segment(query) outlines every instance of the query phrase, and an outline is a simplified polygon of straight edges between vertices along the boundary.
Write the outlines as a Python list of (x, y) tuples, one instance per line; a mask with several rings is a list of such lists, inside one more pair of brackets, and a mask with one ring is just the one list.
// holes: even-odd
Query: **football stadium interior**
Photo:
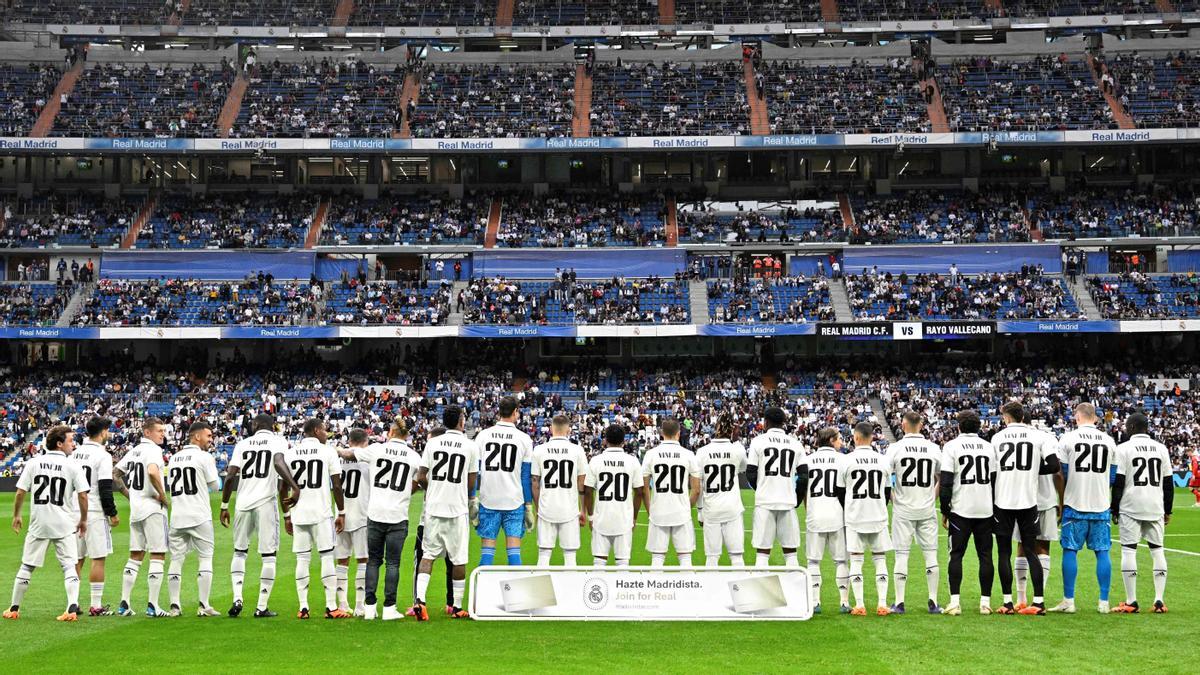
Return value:
[[(778, 670), (940, 672), (1032, 659), (1031, 668), (1093, 672), (1130, 664), (1179, 673), (1191, 670), (1163, 639), (1189, 630), (1200, 598), (1200, 491), (1200, 306), (1200, 5), (1190, 0), (600, 0), (0, 0), (0, 508), (11, 509), (20, 476), (45, 450), (52, 427), (64, 423), (82, 436), (91, 417), (111, 419), (107, 448), (117, 463), (142, 441), (144, 419), (164, 421), (166, 460), (190, 442), (193, 422), (208, 422), (221, 482), (258, 413), (275, 415), (279, 435), (298, 443), (310, 418), (325, 420), (330, 445), (346, 446), (355, 427), (381, 441), (400, 418), (419, 453), (450, 407), (462, 408), (468, 437), (495, 424), (505, 396), (518, 401), (517, 425), (538, 445), (550, 441), (560, 414), (589, 458), (605, 450), (607, 426), (623, 427), (626, 452), (640, 458), (661, 442), (664, 419), (682, 423), (682, 444), (695, 451), (728, 431), (745, 444), (768, 430), (763, 411), (781, 407), (787, 432), (808, 449), (831, 426), (848, 446), (864, 421), (880, 454), (906, 436), (905, 412), (920, 413), (925, 437), (942, 447), (961, 433), (959, 413), (974, 410), (988, 439), (1008, 423), (1002, 405), (1018, 400), (1038, 428), (1061, 437), (1076, 426), (1080, 402), (1096, 406), (1098, 428), (1122, 444), (1138, 412), (1168, 452), (1177, 513), (1166, 525), (1170, 615), (1150, 617), (1151, 553), (1140, 547), (1142, 616), (1097, 616), (1092, 555), (1081, 556), (1079, 617), (924, 617), (923, 562), (912, 560), (908, 618), (839, 616), (833, 562), (824, 560), (824, 612), (804, 622), (443, 622), (440, 597), (432, 625), (299, 625), (291, 619), (292, 551), (280, 552), (275, 622), (92, 618), (55, 625), (62, 595), (53, 561), (35, 573), (18, 622), (0, 631), (12, 670), (121, 669), (138, 647), (171, 671), (212, 667), (266, 671), (311, 664), (360, 671), (408, 663), (417, 668), (498, 663), (508, 669)], [(232, 531), (216, 527), (214, 605), (228, 607)], [(106, 567), (111, 596), (119, 585), (130, 533), (123, 496)], [(1063, 599), (1060, 543), (1051, 542), (1046, 606)], [(21, 536), (3, 537), (0, 573), (23, 569)], [(1124, 605), (1123, 550), (1112, 543), (1112, 606)], [(633, 565), (650, 565), (645, 517), (633, 535)], [(411, 540), (401, 557), (401, 604), (416, 574)], [(975, 554), (966, 555), (964, 607), (978, 599)], [(742, 479), (747, 543), (756, 491)], [(195, 561), (188, 560), (183, 597), (193, 607)], [(480, 562), (481, 539), (471, 532), (468, 574)], [(435, 597), (449, 574), (439, 562), (431, 572)], [(261, 562), (252, 550), (247, 575), (257, 581)], [(946, 568), (948, 531), (940, 530), (939, 557)], [(526, 536), (526, 565), (540, 548)], [(779, 548), (770, 564), (792, 564)]]

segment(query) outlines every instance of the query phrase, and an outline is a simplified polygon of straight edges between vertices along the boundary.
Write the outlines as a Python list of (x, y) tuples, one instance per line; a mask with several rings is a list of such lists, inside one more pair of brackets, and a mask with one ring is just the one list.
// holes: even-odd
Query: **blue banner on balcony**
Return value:
[(516, 338), (577, 337), (577, 326), (510, 326), (488, 325), (467, 325), (460, 328), (460, 337), (469, 338)]
[(698, 326), (698, 335), (715, 337), (722, 336), (760, 337), (769, 336), (802, 335), (812, 335), (816, 333), (816, 324), (759, 324), (749, 323), (737, 324), (733, 323), (723, 324), (718, 323)]
[(1120, 323), (1116, 321), (1083, 321), (1061, 320), (1010, 320), (996, 322), (999, 333), (1113, 333), (1120, 332)]
[(103, 254), (100, 277), (114, 279), (144, 279), (173, 278), (207, 280), (237, 280), (259, 272), (268, 273), (279, 279), (309, 279), (315, 268), (315, 253), (311, 251), (280, 251), (276, 252), (226, 251), (137, 251), (128, 253), (118, 252), (107, 252)]
[(929, 245), (902, 246), (873, 249), (859, 246), (846, 249), (844, 253), (843, 269), (846, 274), (857, 274), (878, 266), (878, 272), (947, 274), (951, 265), (956, 265), (961, 274), (973, 275), (986, 273), (1019, 271), (1024, 265), (1034, 266), (1041, 264), (1047, 273), (1058, 273), (1062, 266), (1059, 247), (1053, 244), (976, 245)]
[(569, 249), (490, 249), (474, 253), (474, 276), (491, 277), (501, 276), (516, 279), (554, 279), (556, 269), (573, 269), (580, 279), (602, 279), (617, 276), (640, 278), (652, 276), (669, 277), (686, 268), (686, 250), (673, 248), (649, 249), (622, 249), (579, 250)]
[(55, 326), (39, 327), (12, 327), (0, 327), (0, 339), (30, 339), (45, 340), (68, 339), (97, 339), (99, 335), (99, 329), (86, 327), (59, 327)]
[(308, 339), (335, 338), (339, 336), (340, 327), (332, 326), (230, 326), (221, 328), (221, 339)]

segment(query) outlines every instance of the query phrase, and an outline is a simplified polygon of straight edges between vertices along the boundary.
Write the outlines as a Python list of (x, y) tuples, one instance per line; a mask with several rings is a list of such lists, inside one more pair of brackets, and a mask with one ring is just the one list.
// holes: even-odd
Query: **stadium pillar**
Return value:
[(1114, 119), (1117, 123), (1120, 129), (1132, 129), (1136, 128), (1132, 118), (1119, 101), (1114, 95), (1112, 90), (1106, 90), (1102, 83), (1101, 77), (1101, 73), (1097, 72), (1097, 62), (1090, 53), (1086, 57), (1088, 68), (1097, 86), (1102, 92), (1107, 102)]
[(744, 60), (744, 77), (748, 103), (750, 108), (750, 124), (752, 135), (766, 135), (770, 133), (770, 124), (765, 101), (765, 94), (758, 91), (755, 69), (751, 60)]
[(324, 222), (331, 204), (331, 198), (325, 198), (320, 202), (315, 211), (313, 219), (306, 237), (305, 245), (304, 249), (313, 249), (319, 241)]
[(592, 101), (593, 81), (592, 77), (588, 72), (586, 64), (577, 64), (574, 91), (574, 110), (572, 124), (572, 136), (578, 138), (590, 137), (590, 110)]
[(844, 227), (847, 232), (852, 232), (855, 228), (855, 220), (852, 207), (847, 195), (843, 193), (838, 195), (839, 207)]
[(663, 26), (674, 26), (676, 19), (675, 4), (674, 0), (659, 0), (658, 4), (659, 14), (659, 24)]
[(820, 4), (822, 19), (827, 22), (840, 22), (840, 8), (837, 0), (821, 0)]
[(513, 21), (515, 0), (498, 0), (496, 9), (495, 22), (495, 26), (499, 28), (511, 28)]
[[(920, 84), (926, 95), (927, 105), (927, 111), (931, 124), (931, 130), (935, 133), (949, 133), (950, 130), (938, 84), (935, 76), (931, 72)], [(919, 62), (914, 58), (913, 67), (915, 72), (919, 72)]]
[(248, 80), (244, 74), (239, 74), (229, 91), (218, 118), (219, 137), (228, 138), (231, 133), (232, 127), (240, 112), (243, 98), (248, 87)]
[(677, 204), (674, 195), (667, 198), (666, 207), (665, 225), (666, 229), (666, 241), (668, 247), (677, 247), (678, 243)]
[(40, 113), (30, 132), (30, 137), (47, 137), (53, 127), (55, 119), (60, 110), (62, 98), (69, 95), (74, 88), (82, 72), (84, 60), (80, 59), (69, 69), (63, 75), (51, 96), (47, 99), (46, 104)]
[(502, 198), (498, 195), (493, 198), (490, 208), (487, 226), (485, 234), (485, 248), (495, 248), (496, 245), (502, 209)]
[(352, 15), (356, 7), (354, 0), (339, 0), (335, 9), (334, 15), (331, 21), (331, 26), (339, 26), (343, 27), (348, 25), (349, 19)]
[(1170, 0), (1156, 0), (1156, 5), (1160, 12), (1165, 14), (1176, 13), (1176, 9)]
[(157, 202), (157, 194), (152, 192), (147, 198), (140, 211), (121, 241), (120, 249), (132, 249), (136, 243), (140, 231), (145, 225), (153, 214), (155, 210)]
[(419, 98), (420, 84), (420, 80), (416, 72), (409, 72), (405, 77), (404, 83), (401, 91), (399, 104), (403, 112), (401, 129), (399, 132), (399, 138), (411, 138), (411, 129), (410, 108), (415, 110), (415, 104)]

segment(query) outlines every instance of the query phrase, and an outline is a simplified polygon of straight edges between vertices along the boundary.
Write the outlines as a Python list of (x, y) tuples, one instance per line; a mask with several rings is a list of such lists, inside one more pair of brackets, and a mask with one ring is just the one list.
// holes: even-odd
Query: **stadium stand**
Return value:
[(414, 137), (554, 137), (571, 135), (575, 68), (566, 65), (522, 66), (489, 64), (481, 65), (444, 66), (430, 69), (425, 73), (418, 102), (410, 121)]
[(84, 4), (67, 0), (13, 0), (6, 6), (12, 17), (28, 23), (106, 24), (147, 25), (161, 25), (171, 13), (176, 3), (171, 0), (92, 0)]
[(320, 287), (294, 281), (279, 281), (261, 276), (257, 278), (235, 281), (203, 281), (183, 279), (165, 279), (138, 281), (102, 279), (71, 321), (74, 326), (187, 326), (210, 325), (301, 325), (315, 320), (322, 293)]
[(374, 200), (365, 200), (343, 197), (334, 198), (324, 225), (321, 242), (325, 245), (368, 244), (482, 244), (492, 197), (486, 194), (468, 194), (464, 199), (454, 199), (442, 196), (387, 193)]
[(1200, 207), (1192, 190), (1186, 186), (1176, 187), (1162, 183), (1149, 191), (1089, 185), (1074, 186), (1061, 193), (1043, 193), (1028, 203), (1029, 222), (1049, 238), (1088, 238), (1118, 236), (1179, 236), (1200, 232)]
[(386, 136), (398, 129), (400, 120), (399, 97), (404, 77), (400, 69), (386, 70), (361, 61), (346, 63), (323, 58), (319, 61), (311, 59), (301, 63), (261, 63), (253, 73), (238, 116), (233, 128), (233, 136), (295, 138), (314, 137)]
[(303, 246), (319, 200), (319, 194), (275, 195), (255, 193), (241, 193), (227, 194), (213, 193), (199, 197), (172, 195), (160, 198), (155, 212), (138, 234), (137, 247), (183, 249), (212, 248), (295, 248)]
[(1070, 58), (1064, 53), (1056, 57), (1038, 56), (1026, 61), (1008, 61), (984, 57), (958, 61), (937, 69), (938, 82), (950, 128), (956, 131), (1101, 129), (1116, 127), (1112, 114), (1085, 64)]
[(356, 3), (350, 24), (357, 26), (488, 26), (493, 24), (496, 13), (496, 3), (490, 0), (422, 0), (414, 1), (392, 0), (363, 0)]
[(840, 17), (847, 21), (911, 20), (980, 18), (994, 16), (997, 12), (989, 7), (983, 0), (921, 0), (917, 2), (909, 2), (905, 0), (856, 0), (852, 2), (839, 2)]
[(22, 136), (28, 134), (62, 75), (61, 69), (55, 65), (36, 63), (25, 65), (19, 65), (0, 63), (0, 135), (9, 136)]
[(217, 118), (234, 76), (233, 66), (223, 62), (219, 67), (211, 68), (199, 64), (186, 67), (115, 64), (98, 64), (85, 70), (77, 85), (59, 111), (53, 130), (55, 136), (94, 137), (213, 137), (218, 135)]
[(9, 326), (45, 326), (54, 324), (65, 308), (72, 290), (70, 284), (44, 283), (0, 283), (0, 325)]
[(1192, 127), (1200, 125), (1200, 94), (1196, 93), (1200, 80), (1200, 60), (1195, 52), (1182, 51), (1160, 56), (1145, 56), (1135, 51), (1127, 54), (1118, 52), (1108, 62), (1114, 80), (1113, 85), (1138, 125), (1145, 128), (1164, 127)]
[(210, 25), (257, 26), (327, 26), (336, 3), (320, 0), (196, 0), (189, 3), (189, 8), (183, 17), (186, 24)]
[(743, 72), (739, 62), (731, 62), (709, 64), (641, 63), (599, 63), (595, 65), (591, 112), (591, 136), (610, 136), (745, 134), (750, 130)]
[(810, 279), (802, 276), (763, 279), (708, 281), (707, 286), (710, 320), (716, 323), (736, 323), (753, 322), (776, 323), (798, 323), (821, 320), (832, 321), (835, 317), (829, 291), (829, 280), (822, 278)]
[(130, 201), (104, 199), (88, 193), (42, 196), (3, 205), (4, 217), (0, 232), (0, 248), (64, 246), (83, 246), (108, 247), (118, 244), (136, 216), (138, 206)]
[(679, 239), (681, 243), (700, 243), (788, 241), (846, 241), (846, 233), (841, 214), (837, 210), (812, 206), (803, 207), (787, 204), (755, 203), (751, 206), (737, 203), (709, 202), (681, 205), (678, 216)]
[(511, 247), (600, 247), (661, 246), (665, 238), (665, 207), (661, 196), (639, 197), (632, 196), (600, 198), (587, 195), (579, 196), (565, 195), (550, 197), (520, 195), (505, 198), (496, 244)]
[(437, 325), (444, 324), (450, 313), (451, 285), (447, 280), (436, 286), (424, 286), (420, 284), (398, 284), (378, 281), (360, 285), (356, 279), (347, 284), (336, 284), (330, 288), (324, 314), (325, 322), (335, 325)]
[(1118, 276), (1105, 275), (1089, 277), (1087, 281), (1088, 291), (1105, 319), (1196, 318), (1200, 318), (1200, 280), (1195, 273), (1167, 275), (1153, 275), (1132, 271)]
[(1029, 241), (1030, 235), (1025, 214), (1026, 198), (1010, 189), (990, 187), (976, 192), (910, 191), (886, 196), (870, 197), (856, 194), (853, 200), (855, 224), (850, 236), (851, 243), (925, 243), (948, 242)]
[(882, 133), (931, 131), (927, 105), (909, 59), (894, 58), (885, 64), (874, 64), (856, 60), (845, 66), (823, 65), (807, 65), (801, 62), (782, 61), (765, 63), (759, 70), (763, 77), (765, 95), (773, 133)]
[(567, 324), (594, 324), (617, 325), (649, 323), (687, 323), (690, 319), (688, 287), (686, 283), (656, 278), (628, 280), (616, 278), (606, 281), (578, 281), (567, 275), (560, 281), (527, 281), (502, 278), (473, 279), (455, 302), (461, 304), (467, 323), (556, 325)]
[(639, 0), (632, 2), (625, 0), (515, 0), (513, 12), (513, 26), (599, 25), (654, 25), (659, 23), (659, 10), (657, 0)]
[(1028, 269), (1018, 273), (994, 274), (975, 277), (961, 275), (954, 279), (949, 276), (933, 274), (880, 273), (865, 270), (860, 274), (848, 274), (845, 279), (855, 320), (918, 320), (1072, 318), (1082, 318), (1083, 314), (1061, 278), (1043, 274), (1040, 269)]

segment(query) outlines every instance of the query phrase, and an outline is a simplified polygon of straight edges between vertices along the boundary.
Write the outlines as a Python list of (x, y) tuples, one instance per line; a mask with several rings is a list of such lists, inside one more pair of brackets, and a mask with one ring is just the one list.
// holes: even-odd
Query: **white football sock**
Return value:
[(417, 574), (416, 595), (416, 600), (420, 603), (425, 603), (426, 594), (430, 581), (430, 574), (421, 572)]
[(337, 577), (335, 569), (336, 564), (333, 551), (329, 551), (321, 554), (320, 558), (321, 568), (322, 582), (325, 592), (325, 601), (324, 605), (327, 610), (334, 610), (338, 608), (337, 595)]
[(886, 600), (889, 582), (889, 576), (887, 566), (886, 555), (882, 554), (873, 554), (873, 562), (875, 574), (878, 603), (881, 606), (886, 605)]
[(810, 579), (810, 598), (813, 606), (820, 605), (822, 581), (820, 561), (809, 560), (807, 568)]
[(1157, 547), (1150, 550), (1152, 565), (1153, 580), (1155, 596), (1155, 601), (1163, 601), (1168, 574), (1168, 569), (1165, 551), (1162, 547)]
[(365, 559), (357, 561), (355, 569), (355, 606), (356, 610), (361, 612), (365, 606), (365, 582), (367, 561)]
[[(260, 574), (260, 592), (257, 605), (257, 609), (264, 610), (268, 608), (269, 597), (272, 591), (276, 573), (277, 557), (273, 554), (262, 556), (262, 566)], [(238, 597), (240, 600), (240, 590)]]
[(730, 562), (732, 567), (740, 568), (745, 566), (745, 561), (743, 552), (732, 553), (731, 551), (730, 556)]
[(177, 557), (172, 557), (168, 569), (167, 586), (168, 584), (169, 604), (172, 605), (182, 607), (180, 598), (181, 588), (181, 576), (184, 562), (183, 558)]
[(894, 570), (895, 604), (903, 603), (905, 598), (908, 565), (909, 551), (895, 551)]
[(17, 571), (14, 582), (11, 607), (19, 607), (28, 588), (33, 569), (22, 564)]
[(936, 549), (924, 551), (924, 557), (926, 566), (925, 571), (929, 595), (929, 599), (936, 604), (938, 603), (939, 583), (939, 579), (940, 573), (938, 559), (938, 553)]
[(719, 565), (720, 556), (718, 555), (714, 556), (710, 555), (706, 556), (705, 565), (707, 567), (718, 567)]
[(623, 559), (618, 558), (615, 562), (617, 567), (629, 567), (629, 558)]
[(757, 552), (756, 554), (755, 567), (764, 567), (769, 566), (770, 562), (770, 553)]
[(148, 602), (156, 608), (160, 608), (160, 594), (164, 573), (164, 561), (160, 559), (151, 559), (148, 568)]
[(198, 599), (200, 604), (205, 607), (210, 607), (210, 596), (213, 577), (213, 559), (210, 557), (201, 557), (199, 560), (199, 567), (197, 580), (198, 586)]
[(666, 555), (663, 553), (651, 553), (651, 567), (660, 568), (665, 566), (665, 559)]
[(105, 583), (103, 582), (91, 582), (90, 585), (90, 607), (101, 607)]
[(849, 606), (849, 568), (846, 561), (835, 561), (835, 567), (836, 583), (839, 591), (840, 605)]
[(853, 591), (855, 604), (856, 607), (865, 606), (864, 593), (864, 585), (863, 574), (865, 558), (864, 554), (851, 554), (849, 564), (850, 584)]
[(80, 584), (80, 579), (76, 571), (74, 562), (71, 562), (62, 566), (64, 577), (64, 583), (67, 599), (67, 610), (78, 603)]
[(563, 550), (564, 566), (575, 566), (577, 563), (577, 550)]
[(552, 553), (552, 549), (539, 548), (538, 552), (537, 565), (539, 567), (549, 566)]
[(348, 609), (348, 601), (347, 590), (349, 575), (349, 570), (348, 565), (338, 563), (335, 568), (336, 576), (336, 596), (338, 609)]
[(1014, 564), (1015, 577), (1016, 583), (1016, 596), (1019, 604), (1026, 604), (1027, 596), (1028, 572), (1028, 560), (1022, 555), (1018, 555)]
[(132, 590), (135, 584), (142, 562), (138, 560), (129, 559), (125, 566), (122, 577), (122, 590), (121, 601), (131, 606), (130, 601)]
[(453, 606), (460, 609), (463, 607), (463, 600), (465, 591), (466, 581), (464, 580), (452, 580), (452, 586)]
[(1121, 550), (1121, 570), (1126, 596), (1126, 602), (1130, 604), (1137, 601), (1137, 549), (1123, 546)]
[[(234, 601), (240, 603), (243, 599), (243, 592), (247, 554), (246, 552), (238, 551), (234, 551), (231, 566), (231, 577)], [(266, 562), (266, 558), (264, 556), (264, 566)]]
[(296, 553), (295, 583), (299, 604), (300, 610), (309, 609), (308, 594), (311, 561), (311, 552)]
[(799, 567), (799, 560), (798, 555), (795, 551), (791, 553), (784, 553), (784, 565), (788, 567), (797, 568)]
[(1048, 554), (1042, 554), (1037, 556), (1042, 568), (1043, 574), (1043, 588), (1044, 590), (1049, 588), (1049, 582), (1051, 570), (1051, 556)]

